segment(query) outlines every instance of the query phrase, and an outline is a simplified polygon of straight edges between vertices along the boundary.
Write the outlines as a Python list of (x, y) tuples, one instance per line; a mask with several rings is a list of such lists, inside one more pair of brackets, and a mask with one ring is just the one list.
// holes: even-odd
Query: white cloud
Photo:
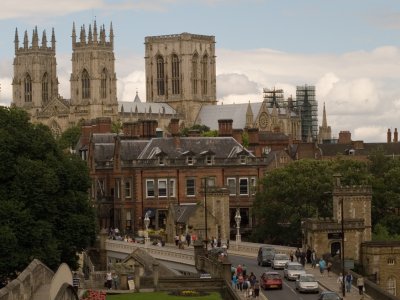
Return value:
[(237, 95), (242, 95), (252, 93), (258, 93), (260, 88), (256, 82), (250, 81), (246, 75), (242, 74), (232, 73), (234, 74), (221, 74), (217, 76), (217, 97), (222, 98), (226, 95), (236, 94)]

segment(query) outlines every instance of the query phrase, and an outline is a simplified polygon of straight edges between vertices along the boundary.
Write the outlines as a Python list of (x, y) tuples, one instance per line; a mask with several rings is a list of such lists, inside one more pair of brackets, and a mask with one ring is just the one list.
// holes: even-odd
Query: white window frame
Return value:
[[(230, 197), (231, 196), (236, 196), (237, 194), (237, 187), (236, 178), (232, 177), (228, 177), (227, 180), (227, 184)], [(230, 188), (230, 184), (229, 183), (231, 180), (234, 184), (233, 185), (234, 191), (232, 192)]]
[(213, 163), (213, 156), (209, 155), (207, 155), (206, 158), (206, 164), (208, 165), (212, 165)]
[[(194, 197), (196, 192), (196, 182), (195, 178), (186, 178), (186, 196), (190, 197)], [(189, 186), (188, 185), (188, 181), (193, 181), (193, 194), (188, 193)]]
[(247, 156), (243, 155), (240, 155), (240, 164), (246, 164), (247, 160)]
[[(249, 179), (246, 177), (243, 177), (239, 178), (239, 195), (244, 196), (248, 196), (249, 194)], [(243, 180), (246, 180), (246, 193), (242, 193), (241, 189), (242, 187), (241, 181)]]
[(187, 156), (187, 160), (186, 158), (187, 162), (188, 165), (193, 165), (194, 163), (194, 157), (192, 156)]
[[(157, 185), (158, 197), (160, 198), (164, 198), (168, 196), (168, 180), (166, 179), (158, 179), (158, 187)], [(162, 189), (159, 187), (164, 184), (164, 188)], [(164, 190), (166, 191), (163, 191)]]
[(251, 195), (255, 195), (256, 194), (257, 182), (257, 178), (255, 177), (250, 177), (250, 181), (249, 186), (251, 194)]
[(124, 187), (125, 197), (126, 198), (131, 198), (132, 193), (131, 192), (131, 180), (129, 179), (125, 179)]
[(176, 197), (176, 180), (174, 179), (169, 179), (168, 186), (168, 193), (169, 197)]
[[(146, 198), (154, 198), (155, 196), (155, 188), (154, 179), (146, 179)], [(152, 191), (152, 196), (150, 193), (149, 195), (149, 191), (151, 193)], [(153, 186), (150, 186), (150, 182), (151, 184)], [(151, 187), (151, 189), (148, 188)]]

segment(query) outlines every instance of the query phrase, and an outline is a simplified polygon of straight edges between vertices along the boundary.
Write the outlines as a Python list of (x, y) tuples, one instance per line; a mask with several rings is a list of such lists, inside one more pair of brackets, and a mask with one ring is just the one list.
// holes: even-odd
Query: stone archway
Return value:
[(331, 254), (332, 257), (339, 254), (341, 250), (341, 242), (335, 241), (337, 242), (332, 242), (330, 246), (330, 250)]

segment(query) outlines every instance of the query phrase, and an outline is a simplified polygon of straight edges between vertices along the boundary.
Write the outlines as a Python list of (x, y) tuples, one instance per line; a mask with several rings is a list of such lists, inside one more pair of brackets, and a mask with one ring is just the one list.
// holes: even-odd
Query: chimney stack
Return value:
[(387, 134), (387, 143), (391, 143), (391, 131), (392, 130), (388, 129)]
[(398, 132), (396, 127), (394, 133), (394, 138), (393, 142), (396, 143), (398, 142)]
[(233, 126), (233, 120), (231, 119), (221, 119), (219, 120), (218, 121), (218, 136), (226, 136), (230, 137), (232, 136)]
[(178, 136), (179, 136), (179, 119), (175, 118), (173, 119), (171, 119), (169, 126), (169, 130), (171, 134), (173, 137)]

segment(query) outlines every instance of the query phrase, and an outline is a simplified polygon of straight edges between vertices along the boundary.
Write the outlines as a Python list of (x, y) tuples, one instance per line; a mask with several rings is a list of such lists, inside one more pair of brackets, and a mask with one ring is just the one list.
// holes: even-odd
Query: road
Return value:
[[(294, 299), (303, 300), (318, 300), (318, 294), (301, 294), (295, 291), (295, 285), (293, 281), (287, 281), (285, 278), (283, 281), (283, 290), (268, 290), (266, 291), (262, 290), (262, 293), (266, 296), (268, 300), (296, 300)], [(247, 274), (251, 274), (249, 273), (252, 272), (259, 278), (262, 273), (266, 270), (273, 270), (269, 267), (264, 267), (258, 266), (255, 258), (251, 258), (243, 257), (239, 256), (229, 255), (229, 259), (234, 267), (240, 264), (245, 264), (247, 267)], [(283, 271), (277, 271), (280, 272), (283, 279)]]

